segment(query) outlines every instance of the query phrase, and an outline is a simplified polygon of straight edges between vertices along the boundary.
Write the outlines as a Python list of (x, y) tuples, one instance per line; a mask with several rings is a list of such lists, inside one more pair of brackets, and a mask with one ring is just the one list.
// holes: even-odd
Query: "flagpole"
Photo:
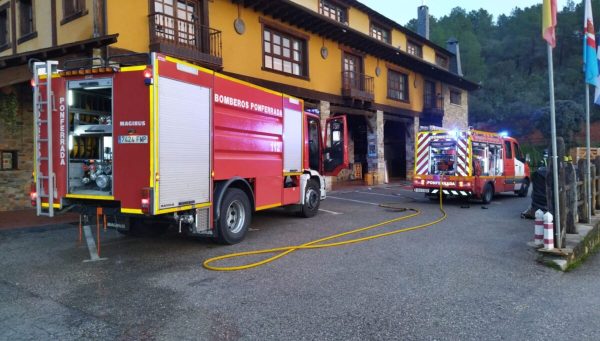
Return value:
[(556, 131), (555, 110), (554, 84), (553, 61), (553, 54), (551, 45), (547, 43), (548, 59), (548, 66), (550, 101), (551, 127), (552, 160), (553, 173), (553, 186), (554, 208), (554, 224), (558, 237), (556, 238), (557, 248), (562, 248), (561, 222), (560, 217), (559, 196), (558, 173), (558, 166), (557, 143)]
[(585, 173), (587, 183), (586, 190), (588, 201), (588, 209), (587, 211), (588, 223), (591, 223), (592, 201), (591, 178), (591, 158), (590, 154), (591, 150), (590, 133), (590, 108), (589, 89), (589, 85), (590, 84), (586, 83), (585, 99), (586, 103), (586, 175)]

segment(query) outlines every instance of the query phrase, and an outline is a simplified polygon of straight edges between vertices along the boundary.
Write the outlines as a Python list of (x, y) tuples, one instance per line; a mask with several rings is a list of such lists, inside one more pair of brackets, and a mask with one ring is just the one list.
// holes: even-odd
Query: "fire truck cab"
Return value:
[(418, 134), (415, 152), (415, 168), (413, 180), (413, 187), (415, 192), (421, 192), (433, 198), (439, 197), (440, 187), (444, 196), (481, 199), (485, 203), (490, 203), (495, 193), (506, 192), (514, 192), (520, 196), (527, 196), (530, 182), (530, 172), (527, 158), (523, 156), (520, 146), (516, 139), (500, 134), (475, 130), (447, 130), (439, 128), (421, 130)]
[(174, 224), (193, 235), (212, 236), (224, 243), (237, 243), (245, 237), (253, 212), (283, 206), (296, 206), (303, 217), (311, 217), (317, 213), (320, 201), (326, 198), (324, 175), (335, 175), (348, 164), (346, 119), (343, 115), (328, 119), (323, 133), (319, 116), (305, 112), (303, 100), (258, 86), (160, 54), (117, 57), (99, 65), (87, 61), (63, 64), (60, 71), (56, 61), (34, 63), (34, 96), (36, 157), (31, 198), (39, 215), (54, 215), (54, 210), (75, 209), (85, 216), (101, 214), (125, 234), (138, 227), (159, 228)]

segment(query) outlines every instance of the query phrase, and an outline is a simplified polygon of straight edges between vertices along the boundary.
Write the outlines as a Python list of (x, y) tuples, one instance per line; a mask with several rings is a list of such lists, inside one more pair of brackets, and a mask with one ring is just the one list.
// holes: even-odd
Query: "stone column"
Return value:
[[(322, 129), (325, 129), (326, 125), (326, 121), (331, 115), (330, 106), (330, 102), (326, 101), (320, 101), (319, 104), (320, 120)], [(326, 185), (326, 191), (331, 191), (332, 189), (332, 184), (335, 180), (337, 178), (330, 176), (324, 176)]]
[(415, 163), (415, 155), (416, 137), (419, 130), (420, 121), (419, 117), (415, 117), (412, 124), (407, 123), (406, 136), (406, 176), (408, 180), (412, 180), (413, 176), (414, 169)]
[(368, 118), (369, 129), (367, 133), (367, 140), (368, 146), (367, 150), (368, 172), (377, 174), (377, 184), (380, 184), (384, 182), (385, 161), (384, 148), (384, 115), (383, 111), (378, 110), (375, 115)]

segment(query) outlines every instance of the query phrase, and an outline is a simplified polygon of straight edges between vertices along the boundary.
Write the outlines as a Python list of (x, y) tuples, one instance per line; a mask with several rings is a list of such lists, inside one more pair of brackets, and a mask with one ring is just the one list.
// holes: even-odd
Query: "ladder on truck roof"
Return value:
[[(33, 78), (34, 82), (33, 86), (34, 94), (33, 98), (34, 120), (34, 145), (36, 162), (34, 171), (36, 176), (35, 186), (37, 195), (36, 202), (37, 215), (53, 217), (54, 213), (54, 200), (56, 197), (56, 181), (53, 166), (52, 133), (52, 112), (56, 110), (54, 106), (54, 95), (52, 89), (52, 74), (57, 72), (58, 61), (47, 61), (33, 63)], [(48, 198), (48, 206), (46, 210), (42, 207), (42, 199)], [(42, 173), (42, 169), (41, 165), (44, 161), (47, 164), (46, 173)], [(42, 94), (45, 89), (45, 100), (42, 99)], [(41, 79), (43, 75), (45, 75), (45, 79)], [(43, 135), (44, 127), (46, 131)]]

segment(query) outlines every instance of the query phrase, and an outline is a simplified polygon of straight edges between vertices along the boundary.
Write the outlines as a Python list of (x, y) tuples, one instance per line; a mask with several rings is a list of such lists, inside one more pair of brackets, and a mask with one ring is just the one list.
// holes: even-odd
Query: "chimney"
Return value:
[(453, 53), (455, 55), (451, 57), (450, 64), (450, 71), (462, 77), (463, 75), (461, 64), (461, 62), (459, 44), (458, 40), (456, 38), (452, 37), (446, 42), (447, 46), (447, 50)]
[(417, 33), (423, 37), (429, 40), (429, 13), (427, 5), (423, 5), (418, 7), (418, 16), (417, 29)]

